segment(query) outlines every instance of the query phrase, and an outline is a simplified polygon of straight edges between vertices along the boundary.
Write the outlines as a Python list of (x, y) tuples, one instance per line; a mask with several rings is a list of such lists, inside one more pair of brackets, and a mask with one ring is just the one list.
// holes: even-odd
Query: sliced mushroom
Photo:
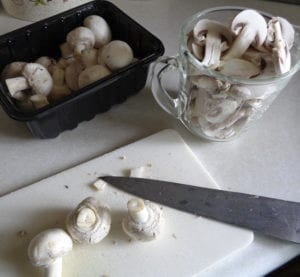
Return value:
[(27, 63), (24, 67), (22, 71), (23, 77), (19, 77), (7, 79), (6, 82), (9, 91), (12, 96), (18, 91), (23, 90), (30, 88), (34, 94), (39, 94), (47, 96), (50, 92), (53, 86), (53, 81), (51, 76), (46, 68), (40, 64), (34, 63)]
[(28, 248), (28, 255), (31, 262), (34, 266), (43, 268), (45, 277), (62, 277), (62, 257), (69, 253), (73, 249), (73, 244), (72, 240), (68, 234), (64, 230), (56, 228), (58, 229), (49, 229), (42, 232), (35, 236), (31, 241)]
[(224, 25), (214, 20), (202, 19), (196, 24), (193, 30), (194, 38), (205, 36), (205, 53), (202, 62), (205, 65), (212, 68), (216, 68), (219, 64), (222, 48), (222, 38), (225, 38), (230, 45), (233, 39), (233, 35), (229, 29)]
[(73, 51), (75, 56), (80, 56), (82, 51), (84, 50), (88, 50), (93, 48), (95, 44), (95, 37), (92, 31), (88, 28), (80, 26), (74, 29), (67, 34), (66, 40), (68, 44)]
[(291, 57), (289, 49), (288, 42), (284, 40), (280, 22), (275, 20), (273, 20), (271, 24), (273, 26), (274, 32), (274, 39), (272, 51), (272, 55), (275, 68), (275, 70), (278, 75), (283, 74), (289, 71), (291, 67)]
[(110, 213), (108, 208), (103, 206), (98, 200), (92, 197), (88, 197), (81, 202), (76, 208), (75, 210), (70, 213), (67, 217), (66, 222), (66, 226), (69, 233), (75, 242), (82, 243), (95, 244), (99, 242), (105, 238), (108, 234), (110, 230), (111, 222), (111, 218)]
[(216, 123), (220, 123), (222, 122), (235, 112), (238, 107), (238, 102), (234, 100), (229, 100), (225, 99), (220, 103), (217, 101), (212, 101), (211, 105), (212, 105), (208, 111), (205, 115), (205, 119), (209, 122), (214, 124)]
[(246, 9), (239, 13), (233, 20), (231, 25), (231, 29), (237, 36), (229, 50), (224, 57), (224, 59), (240, 58), (246, 51), (250, 45), (257, 47), (261, 46), (264, 42), (266, 38), (267, 34), (267, 24), (263, 16), (258, 13), (257, 11), (253, 10)]
[(197, 44), (194, 39), (193, 34), (194, 33), (190, 33), (188, 37), (187, 44), (187, 46), (191, 53), (201, 62), (204, 56), (204, 44), (202, 45)]
[(78, 78), (78, 84), (79, 88), (82, 88), (107, 76), (112, 73), (104, 66), (100, 65), (94, 65), (87, 68), (81, 72)]
[(124, 67), (132, 63), (134, 56), (133, 57), (133, 52), (131, 48), (126, 42), (118, 40), (113, 40), (115, 41), (112, 41), (108, 44), (104, 46), (101, 52), (101, 58), (100, 58), (106, 65), (109, 69), (113, 71)]
[(61, 68), (58, 66), (56, 66), (52, 68), (52, 77), (54, 85), (48, 97), (49, 100), (51, 101), (55, 101), (60, 99), (70, 94), (72, 92), (71, 91), (65, 83), (65, 71)]
[(279, 22), (282, 35), (282, 40), (286, 41), (289, 51), (292, 47), (294, 42), (295, 32), (294, 28), (293, 27), (285, 18), (279, 17), (273, 17), (268, 23), (268, 30), (266, 39), (264, 43), (267, 49), (271, 50), (274, 46), (275, 41), (276, 37), (276, 32), (278, 32), (278, 25), (276, 28), (277, 22)]
[(128, 210), (128, 214), (124, 218), (122, 222), (122, 227), (125, 233), (130, 237), (136, 240), (145, 241), (150, 241), (156, 239), (161, 232), (163, 224), (162, 212), (158, 205), (154, 204), (149, 201), (140, 199), (131, 199), (127, 204)]
[(235, 77), (250, 78), (254, 77), (260, 74), (261, 70), (258, 66), (248, 61), (242, 59), (234, 58), (233, 59), (225, 60), (221, 61), (219, 68), (218, 66), (218, 71), (223, 74), (227, 76)]
[(92, 31), (95, 37), (95, 48), (100, 48), (110, 42), (112, 37), (110, 28), (105, 19), (97, 15), (90, 15), (84, 19), (83, 25), (88, 28)]

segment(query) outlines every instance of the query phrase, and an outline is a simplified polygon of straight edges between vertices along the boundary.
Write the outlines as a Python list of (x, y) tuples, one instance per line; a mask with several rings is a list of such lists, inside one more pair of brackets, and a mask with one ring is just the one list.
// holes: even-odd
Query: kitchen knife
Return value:
[(300, 203), (264, 197), (260, 196), (221, 190), (194, 186), (182, 184), (151, 179), (124, 177), (105, 176), (100, 178), (111, 185), (129, 193), (151, 201), (193, 214), (213, 219), (246, 228), (281, 239), (290, 241), (300, 243)]

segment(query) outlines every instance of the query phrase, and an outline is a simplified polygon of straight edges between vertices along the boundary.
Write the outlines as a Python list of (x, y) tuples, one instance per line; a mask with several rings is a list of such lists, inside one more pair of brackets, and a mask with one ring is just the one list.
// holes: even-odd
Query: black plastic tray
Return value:
[(15, 104), (14, 100), (10, 97), (4, 83), (0, 83), (0, 102), (3, 108), (10, 117), (16, 120), (25, 122), (33, 136), (41, 138), (53, 138), (57, 136), (63, 131), (75, 128), (80, 122), (92, 119), (97, 113), (101, 113), (110, 109), (112, 105), (124, 102), (128, 97), (137, 93), (145, 86), (150, 63), (155, 60), (165, 52), (161, 41), (110, 2), (99, 0), (90, 2), (70, 10), (6, 34), (0, 37), (0, 72), (7, 63), (15, 61), (33, 61), (38, 57), (46, 55), (56, 58), (60, 56), (59, 45), (64, 42), (68, 32), (74, 28), (82, 25), (85, 17), (92, 14), (96, 14), (104, 17), (112, 30), (113, 39), (124, 40), (131, 46), (138, 61), (113, 73), (107, 77), (71, 94), (67, 97), (55, 103), (48, 105), (37, 111), (29, 113), (21, 111)]

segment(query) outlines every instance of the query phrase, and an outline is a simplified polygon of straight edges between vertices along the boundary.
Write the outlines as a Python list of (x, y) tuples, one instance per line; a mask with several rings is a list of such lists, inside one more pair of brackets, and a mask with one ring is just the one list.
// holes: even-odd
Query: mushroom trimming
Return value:
[(31, 241), (28, 248), (28, 255), (31, 262), (34, 266), (44, 268), (44, 277), (62, 277), (62, 257), (69, 253), (73, 249), (73, 244), (72, 240), (68, 234), (64, 230), (57, 228), (53, 229), (49, 229), (42, 232), (35, 236)]
[(110, 213), (108, 208), (104, 206), (96, 199), (92, 197), (88, 197), (81, 202), (67, 217), (66, 222), (66, 226), (69, 233), (75, 242), (82, 243), (95, 244), (99, 242), (105, 238), (108, 234), (110, 230), (111, 222), (111, 218)]
[(125, 233), (131, 238), (142, 241), (150, 241), (156, 239), (162, 231), (163, 223), (162, 211), (158, 205), (151, 202), (147, 200), (137, 199), (135, 198), (128, 201), (127, 206), (128, 210), (128, 214), (124, 218), (122, 222), (122, 227)]

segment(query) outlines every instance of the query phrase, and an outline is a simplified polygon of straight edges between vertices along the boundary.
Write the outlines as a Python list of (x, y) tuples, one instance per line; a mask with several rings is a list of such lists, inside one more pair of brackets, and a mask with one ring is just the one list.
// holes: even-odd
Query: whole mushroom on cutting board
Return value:
[(124, 67), (135, 61), (133, 51), (127, 42), (119, 40), (112, 40), (112, 32), (106, 20), (100, 16), (96, 15), (90, 15), (85, 18), (83, 22), (83, 26), (78, 26), (67, 33), (66, 40), (59, 45), (61, 56), (56, 59), (46, 56), (42, 56), (36, 59), (33, 64), (22, 61), (16, 61), (6, 65), (1, 74), (1, 80), (6, 83), (10, 96), (15, 99), (19, 108), (25, 111), (30, 111), (41, 108), (49, 104), (49, 102), (55, 102), (86, 86), (91, 84), (105, 77), (111, 73)]
[[(288, 72), (291, 67), (291, 57), (290, 50), (293, 45), (295, 33), (292, 25), (285, 19), (281, 17), (273, 17), (268, 21), (257, 11), (250, 9), (245, 9), (236, 15), (229, 25), (214, 20), (200, 19), (195, 25), (192, 31), (187, 34), (187, 48), (202, 65), (210, 70), (214, 70), (222, 75), (236, 79), (259, 79), (276, 77)], [(206, 136), (217, 139), (224, 139), (234, 136), (251, 118), (263, 105), (264, 101), (267, 101), (270, 96), (276, 92), (276, 87), (237, 85), (233, 83), (225, 82), (226, 78), (220, 78), (196, 72), (187, 78), (191, 81), (190, 94), (190, 99), (188, 103), (188, 112), (190, 119), (195, 125), (200, 127)]]

